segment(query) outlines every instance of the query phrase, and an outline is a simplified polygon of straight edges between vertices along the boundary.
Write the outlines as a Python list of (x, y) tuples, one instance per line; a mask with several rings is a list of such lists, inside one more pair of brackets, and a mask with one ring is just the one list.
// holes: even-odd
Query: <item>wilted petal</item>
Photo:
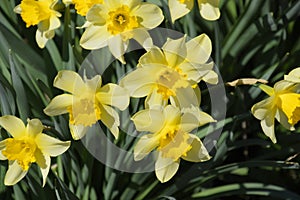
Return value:
[(171, 16), (172, 23), (176, 22), (174, 21), (184, 16), (189, 13), (191, 9), (192, 9), (194, 5), (194, 0), (186, 1), (186, 3), (180, 3), (180, 1), (178, 0), (169, 0), (168, 3), (169, 8)]
[(117, 140), (119, 133), (118, 125), (119, 126), (120, 124), (119, 117), (117, 112), (112, 108), (108, 106), (104, 105), (103, 104), (103, 109), (101, 109), (101, 119), (102, 121), (105, 125), (112, 133)]
[(173, 159), (169, 158), (163, 158), (161, 155), (161, 153), (159, 153), (158, 158), (155, 164), (155, 170), (156, 176), (160, 182), (164, 183), (165, 182), (169, 181), (176, 173), (179, 167), (180, 160), (174, 161)]
[(142, 136), (135, 145), (134, 148), (134, 160), (137, 161), (141, 160), (142, 159), (146, 156), (154, 149), (158, 146), (159, 142), (159, 138), (155, 137), (155, 135), (153, 134), (149, 134)]
[(28, 122), (26, 129), (27, 129), (27, 134), (32, 137), (34, 137), (42, 132), (44, 127), (43, 126), (43, 125), (39, 119), (35, 119), (29, 120), (28, 118), (27, 122)]
[(199, 10), (202, 17), (207, 20), (215, 20), (219, 19), (220, 15), (220, 11), (218, 7), (219, 3), (219, 0), (198, 0)]
[(22, 169), (17, 162), (18, 161), (9, 161), (9, 165), (8, 170), (6, 173), (4, 181), (4, 184), (8, 186), (14, 185), (20, 181), (27, 173), (29, 171), (23, 171)]
[(83, 48), (91, 50), (98, 49), (99, 49), (108, 45), (108, 40), (110, 37), (110, 35), (108, 31), (106, 26), (96, 26), (92, 25), (88, 27), (87, 27), (80, 40), (80, 44)]
[(21, 137), (26, 133), (26, 129), (24, 124), (22, 120), (14, 116), (8, 115), (6, 116), (4, 116), (0, 117), (0, 126), (2, 126), (6, 131), (12, 135), (12, 137), (16, 138), (17, 139)]
[(80, 91), (84, 90), (85, 86), (86, 88), (85, 84), (79, 74), (73, 71), (67, 70), (61, 70), (63, 71), (59, 71), (56, 77), (55, 77), (53, 85), (58, 88), (68, 92), (70, 93), (74, 93), (74, 92), (79, 90)]
[(186, 43), (187, 53), (187, 60), (191, 62), (202, 64), (206, 63), (210, 57), (212, 49), (212, 44), (210, 39), (206, 34), (202, 34), (190, 40)]
[(132, 13), (134, 15), (141, 18), (143, 20), (140, 22), (142, 26), (148, 29), (152, 29), (156, 27), (163, 21), (164, 17), (162, 12), (160, 8), (156, 5), (148, 3), (142, 3), (141, 5), (136, 8), (138, 9), (133, 10)]
[(113, 84), (109, 83), (102, 87), (96, 95), (99, 102), (101, 102), (101, 104), (110, 105), (111, 105), (120, 109), (120, 110), (124, 110), (128, 107), (129, 103), (129, 95), (127, 91), (123, 88), (115, 84)]
[(163, 127), (165, 120), (162, 110), (156, 109), (148, 109), (146, 110), (142, 110), (138, 112), (131, 118), (134, 123), (137, 130), (140, 131), (147, 131), (152, 133), (156, 133), (157, 132)]
[(189, 134), (190, 138), (190, 140), (192, 140), (191, 144), (192, 148), (187, 152), (186, 156), (182, 156), (183, 159), (192, 162), (201, 162), (209, 160), (211, 157), (207, 151), (205, 147), (202, 143), (200, 139), (196, 136), (191, 134)]
[(41, 153), (51, 156), (57, 156), (65, 152), (70, 146), (71, 142), (69, 141), (61, 141), (55, 138), (49, 136), (45, 134), (39, 134), (38, 136), (37, 134), (36, 140), (35, 138), (36, 143), (41, 151), (43, 152)]
[(73, 102), (73, 98), (72, 95), (68, 94), (61, 94), (63, 95), (59, 95), (53, 98), (49, 104), (44, 110), (44, 113), (50, 116), (54, 116), (64, 114), (68, 112), (67, 108), (71, 106)]

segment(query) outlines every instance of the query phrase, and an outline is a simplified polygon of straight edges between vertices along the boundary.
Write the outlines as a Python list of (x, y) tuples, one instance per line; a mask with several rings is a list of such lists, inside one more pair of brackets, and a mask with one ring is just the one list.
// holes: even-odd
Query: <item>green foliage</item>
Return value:
[[(41, 188), (41, 175), (36, 166), (30, 169), (28, 176), (12, 188), (4, 186), (3, 181), (7, 165), (7, 161), (0, 161), (0, 199), (4, 200), (13, 199), (83, 199), (137, 199), (268, 199), (300, 199), (299, 186), (300, 182), (299, 167), (300, 137), (299, 128), (294, 132), (287, 131), (277, 124), (276, 129), (278, 144), (273, 144), (264, 136), (258, 121), (250, 113), (251, 106), (266, 96), (255, 86), (226, 87), (227, 108), (226, 119), (210, 127), (205, 127), (196, 133), (200, 138), (222, 129), (221, 135), (212, 153), (212, 160), (202, 163), (191, 163), (182, 161), (180, 169), (172, 180), (163, 184), (156, 180), (154, 173), (130, 173), (117, 171), (105, 165), (92, 156), (81, 143), (72, 141), (70, 150), (56, 159), (52, 159), (52, 165), (45, 188)], [(212, 58), (216, 63), (224, 82), (246, 77), (261, 78), (268, 80), (271, 85), (300, 64), (300, 16), (300, 0), (221, 0), (221, 18), (217, 21), (211, 22), (203, 20), (196, 9), (173, 24), (170, 21), (167, 5), (164, 1), (150, 0), (161, 6), (167, 19), (161, 26), (173, 29), (193, 37), (205, 32), (211, 38), (213, 46)], [(49, 41), (45, 49), (39, 49), (34, 40), (35, 27), (27, 28), (19, 15), (13, 12), (14, 7), (18, 4), (19, 0), (2, 0), (0, 6), (0, 115), (18, 115), (24, 122), (28, 118), (41, 118), (44, 124), (56, 128), (47, 130), (49, 134), (63, 140), (71, 140), (68, 127), (68, 116), (50, 118), (42, 112), (52, 97), (62, 92), (52, 86), (53, 80), (58, 71), (64, 69), (79, 70), (88, 52), (80, 48), (78, 42), (83, 31), (75, 27), (82, 25), (82, 17), (77, 16), (67, 7), (63, 13), (64, 25), (58, 30), (54, 39)], [(140, 51), (128, 53), (128, 63), (125, 67), (114, 61), (107, 70), (103, 69), (112, 60), (108, 50), (104, 48), (97, 53), (98, 73), (104, 73), (104, 82), (115, 82), (127, 72), (135, 67)], [(116, 144), (126, 150), (131, 151), (135, 138), (122, 134)], [(210, 105), (209, 95), (203, 85), (202, 96), (203, 105)], [(132, 98), (131, 107), (132, 114), (143, 105), (137, 100)], [(123, 158), (120, 154), (115, 163), (120, 163)], [(1, 130), (1, 140), (8, 136)], [(111, 153), (107, 145), (102, 151)], [(210, 110), (208, 106), (203, 110)]]

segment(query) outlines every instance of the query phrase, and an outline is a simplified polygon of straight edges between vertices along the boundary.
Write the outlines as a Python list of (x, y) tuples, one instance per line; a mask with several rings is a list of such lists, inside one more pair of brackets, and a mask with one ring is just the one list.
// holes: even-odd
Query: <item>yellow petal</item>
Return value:
[(28, 122), (26, 129), (27, 129), (27, 134), (32, 137), (34, 137), (42, 132), (44, 127), (43, 126), (43, 125), (39, 119), (35, 119), (29, 120), (28, 118), (27, 122)]
[(193, 87), (187, 87), (185, 88), (178, 88), (176, 91), (176, 97), (175, 101), (173, 105), (177, 106), (181, 108), (187, 108), (191, 106), (191, 105), (198, 106), (199, 106), (199, 103), (197, 95), (192, 88)]
[(2, 126), (6, 131), (12, 135), (12, 137), (16, 138), (17, 139), (24, 136), (26, 132), (26, 129), (24, 124), (22, 120), (14, 116), (8, 115), (6, 116), (4, 116), (0, 117), (0, 126)]
[(9, 164), (8, 171), (6, 173), (4, 181), (4, 184), (8, 186), (14, 185), (20, 181), (27, 173), (29, 171), (23, 171), (21, 167), (18, 165), (17, 161), (10, 161)]
[(118, 126), (120, 125), (119, 117), (117, 112), (112, 108), (108, 106), (104, 105), (103, 104), (103, 109), (101, 109), (101, 120), (106, 127), (110, 130), (116, 139), (118, 138), (119, 132)]
[(176, 22), (174, 21), (184, 16), (189, 13), (191, 9), (192, 9), (194, 5), (194, 0), (186, 1), (183, 3), (180, 2), (180, 0), (169, 0), (168, 3), (169, 8), (171, 16), (172, 23)]
[(45, 37), (45, 32), (42, 32), (38, 29), (37, 28), (36, 35), (36, 41), (38, 45), (40, 48), (44, 48), (48, 40), (49, 39)]
[[(86, 78), (88, 77), (84, 77), (84, 79), (85, 83), (90, 90), (91, 92), (92, 90), (93, 95), (97, 93), (95, 92), (98, 92), (100, 89), (102, 85), (102, 77), (99, 75), (94, 76), (93, 78), (89, 79)], [(81, 95), (82, 94), (80, 90), (78, 93), (75, 94)]]
[(35, 140), (37, 145), (44, 155), (45, 154), (51, 156), (57, 156), (64, 153), (70, 146), (71, 142), (69, 141), (61, 141), (55, 138), (49, 136), (45, 134), (38, 134)]
[(148, 29), (152, 29), (156, 27), (163, 21), (164, 17), (162, 12), (160, 8), (156, 5), (149, 3), (142, 3), (142, 4), (132, 11), (132, 14), (140, 18), (141, 18), (141, 20), (140, 24), (144, 27)]
[(288, 91), (295, 92), (293, 91), (297, 90), (297, 85), (299, 85), (292, 82), (284, 80), (283, 80), (276, 82), (274, 85), (274, 91), (275, 93), (279, 93), (283, 91)]
[(206, 63), (210, 57), (212, 49), (212, 46), (210, 38), (205, 34), (202, 34), (190, 40), (186, 43), (187, 53), (187, 60), (191, 62), (202, 64)]
[(157, 66), (159, 67), (163, 67), (168, 65), (168, 63), (165, 56), (161, 50), (158, 47), (154, 46), (150, 49), (150, 50), (139, 58), (139, 66), (148, 66), (153, 65), (153, 67)]
[(137, 28), (139, 29), (136, 29), (132, 31), (133, 37), (133, 39), (137, 41), (143, 48), (147, 50), (147, 51), (153, 47), (153, 43), (152, 39), (150, 35), (147, 31), (148, 30), (146, 30), (142, 28)]
[(134, 123), (137, 130), (140, 131), (148, 131), (152, 133), (156, 133), (157, 132), (163, 127), (165, 120), (162, 110), (154, 109), (148, 109), (146, 110), (142, 110), (136, 113), (131, 119)]
[(108, 41), (108, 45), (109, 49), (113, 56), (119, 60), (122, 64), (124, 64), (126, 63), (124, 59), (124, 55), (127, 49), (129, 40), (124, 41), (121, 36), (122, 35), (117, 35), (113, 37), (111, 37)]
[(58, 88), (68, 92), (70, 93), (74, 93), (77, 91), (78, 93), (82, 92), (85, 88), (86, 87), (85, 84), (79, 74), (73, 71), (67, 70), (61, 70), (63, 71), (59, 71), (56, 77), (55, 77), (53, 85)]
[(73, 139), (76, 140), (78, 140), (85, 136), (86, 133), (89, 127), (86, 127), (82, 125), (77, 125), (69, 124), (70, 131)]
[(59, 18), (54, 14), (52, 14), (49, 20), (49, 30), (54, 30), (60, 27), (61, 24)]
[(219, 5), (219, 0), (198, 0), (199, 10), (202, 17), (207, 20), (211, 20), (211, 21), (219, 19), (220, 15), (220, 11), (218, 7)]
[(72, 95), (68, 94), (61, 94), (63, 95), (59, 95), (53, 98), (49, 104), (44, 110), (44, 113), (50, 116), (54, 116), (64, 114), (68, 112), (67, 108), (71, 106), (73, 102), (73, 98)]
[(186, 156), (182, 156), (183, 159), (192, 162), (201, 162), (209, 160), (211, 157), (207, 151), (205, 147), (202, 143), (200, 139), (196, 136), (191, 134), (189, 134), (190, 138), (190, 140), (192, 140), (191, 144), (192, 148), (187, 152)]
[(183, 37), (175, 40), (168, 38), (166, 42), (163, 46), (162, 48), (166, 57), (169, 67), (170, 67), (174, 68), (178, 66), (183, 62), (186, 57), (187, 53), (187, 49), (185, 44), (186, 36), (186, 35)]
[(155, 164), (155, 172), (156, 176), (160, 182), (164, 183), (165, 182), (169, 181), (176, 173), (179, 167), (179, 164), (180, 160), (174, 161), (173, 159), (169, 158), (163, 158), (160, 153), (158, 157), (158, 158)]
[(294, 127), (292, 123), (291, 125), (289, 122), (289, 120), (284, 112), (279, 109), (278, 108), (275, 116), (275, 117), (280, 123), (283, 126), (287, 129), (293, 131), (296, 129)]
[(153, 90), (153, 92), (148, 95), (145, 100), (145, 108), (154, 108), (158, 106), (166, 106), (168, 102), (168, 100), (164, 99), (162, 95), (158, 93), (157, 94), (157, 90)]
[(91, 7), (88, 11), (86, 15), (86, 20), (93, 24), (97, 26), (101, 26), (105, 25), (106, 21), (105, 17), (104, 19), (103, 17), (106, 11), (105, 6), (100, 4), (95, 4), (95, 5)]
[(156, 137), (152, 134), (148, 134), (143, 136), (142, 136), (135, 145), (134, 148), (134, 160), (137, 161), (141, 160), (142, 159), (146, 156), (153, 150), (158, 146), (159, 142), (157, 137)]
[(120, 110), (124, 110), (128, 107), (129, 103), (129, 95), (127, 91), (123, 88), (115, 84), (113, 84), (109, 83), (102, 87), (96, 95), (98, 100), (101, 104), (110, 105), (119, 108)]
[(204, 82), (205, 81), (206, 83), (213, 84), (217, 84), (218, 82), (218, 74), (215, 72), (211, 70), (212, 71), (210, 71), (202, 78)]
[(108, 45), (108, 40), (110, 37), (110, 35), (108, 31), (106, 26), (99, 26), (89, 25), (91, 26), (87, 27), (85, 31), (81, 37), (80, 41), (80, 45), (85, 49), (93, 50), (95, 49), (99, 49)]

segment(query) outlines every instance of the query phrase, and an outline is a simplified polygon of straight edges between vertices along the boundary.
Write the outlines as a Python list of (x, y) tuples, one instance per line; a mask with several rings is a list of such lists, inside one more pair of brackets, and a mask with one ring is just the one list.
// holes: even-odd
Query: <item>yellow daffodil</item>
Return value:
[(75, 8), (78, 14), (80, 14), (82, 16), (86, 16), (86, 15), (88, 11), (93, 5), (98, 4), (102, 4), (103, 2), (103, 0), (72, 0), (72, 2), (75, 6)]
[(300, 83), (300, 67), (293, 69), (289, 74), (284, 76), (284, 79), (288, 81), (296, 83)]
[(257, 119), (261, 120), (261, 126), (265, 134), (271, 139), (273, 143), (277, 142), (274, 131), (275, 118), (286, 128), (292, 131), (294, 130), (294, 126), (300, 119), (300, 94), (295, 93), (299, 88), (300, 85), (284, 80), (283, 80), (276, 83), (273, 88), (269, 86), (265, 85), (260, 85), (260, 88), (270, 96), (268, 98), (254, 105), (251, 110), (253, 114)]
[(75, 72), (65, 70), (67, 71), (60, 71), (54, 81), (54, 86), (72, 94), (64, 94), (56, 96), (44, 110), (45, 113), (50, 116), (54, 116), (66, 113), (69, 113), (69, 125), (71, 133), (74, 139), (77, 140), (84, 136), (88, 128), (100, 120), (109, 128), (113, 135), (117, 138), (119, 133), (118, 127), (120, 123), (118, 114), (111, 106), (117, 107), (121, 110), (126, 109), (129, 104), (129, 97), (126, 90), (115, 84), (107, 84), (101, 87), (102, 83), (100, 74), (91, 79), (84, 78), (84, 80)]
[(7, 116), (0, 117), (0, 126), (4, 128), (14, 138), (8, 138), (0, 142), (0, 160), (9, 160), (9, 166), (4, 181), (5, 185), (13, 185), (20, 181), (27, 173), (32, 163), (37, 163), (40, 168), (42, 174), (43, 180), (43, 186), (45, 185), (47, 176), (50, 168), (50, 162), (51, 164), (50, 156), (57, 156), (65, 152), (70, 146), (70, 141), (64, 142), (49, 136), (43, 133), (43, 126), (40, 120), (36, 119), (29, 120), (26, 128), (22, 120), (14, 116), (7, 115)]
[(158, 151), (158, 157), (155, 163), (155, 172), (158, 179), (162, 182), (166, 182), (174, 176), (179, 167), (179, 163), (181, 158), (188, 161), (195, 162), (201, 162), (211, 159), (206, 149), (199, 138), (195, 135), (188, 133), (191, 131), (202, 125), (210, 122), (214, 122), (213, 118), (209, 115), (200, 111), (198, 107), (192, 107), (180, 110), (179, 108), (171, 105), (169, 105), (164, 108), (158, 109), (149, 109), (140, 111), (133, 116), (132, 119), (138, 131), (146, 131), (151, 133), (143, 136), (139, 139), (134, 148), (134, 159), (137, 161), (142, 159), (153, 150)]
[(157, 47), (152, 48), (139, 59), (139, 63), (137, 69), (131, 72), (120, 81), (120, 85), (129, 90), (131, 97), (142, 97), (147, 96), (145, 103), (146, 107), (158, 105), (166, 105), (169, 98), (172, 104), (182, 107), (188, 107), (192, 104), (195, 105), (199, 105), (199, 92), (194, 93), (199, 90), (197, 83), (202, 80), (215, 85), (218, 81), (218, 75), (212, 70), (213, 66), (213, 62), (208, 62), (211, 52), (211, 40), (204, 34), (199, 36), (185, 43), (186, 38), (185, 36), (176, 40), (168, 39), (162, 48), (162, 50)]
[[(184, 16), (189, 13), (194, 6), (194, 0), (169, 0), (168, 2), (169, 10), (170, 8), (171, 19), (173, 23), (178, 19)], [(219, 0), (198, 0), (199, 11), (201, 16), (205, 19), (211, 21), (219, 19), (220, 15), (220, 11), (218, 7), (219, 5)]]
[(141, 2), (141, 0), (127, 0), (123, 1), (111, 0), (104, 0), (103, 4), (96, 4), (89, 10), (86, 16), (87, 23), (83, 26), (87, 28), (86, 29), (80, 40), (80, 44), (83, 48), (92, 50), (101, 48), (107, 46), (113, 55), (115, 57), (123, 63), (125, 63), (123, 55), (128, 47), (129, 39), (133, 39), (140, 43), (144, 48), (148, 48), (152, 46), (152, 41), (147, 30), (157, 27), (164, 19), (162, 12), (158, 6), (149, 3)]
[(56, 29), (60, 27), (60, 21), (58, 17), (62, 16), (59, 12), (55, 11), (54, 7), (58, 1), (59, 0), (22, 0), (20, 4), (15, 7), (14, 11), (19, 14), (21, 14), (22, 19), (26, 23), (26, 27), (37, 25), (38, 27), (37, 31), (36, 32), (36, 41), (38, 45), (40, 48), (44, 48), (48, 40), (53, 38), (55, 35), (55, 29)]

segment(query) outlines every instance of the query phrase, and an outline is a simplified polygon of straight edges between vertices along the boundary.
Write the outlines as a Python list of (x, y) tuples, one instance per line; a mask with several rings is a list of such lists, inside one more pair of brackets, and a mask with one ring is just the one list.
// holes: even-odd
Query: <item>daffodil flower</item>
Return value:
[[(173, 23), (178, 19), (184, 16), (190, 12), (194, 6), (194, 0), (169, 0), (168, 3), (169, 8), (171, 16), (172, 23)], [(218, 7), (219, 5), (219, 0), (198, 0), (199, 11), (201, 16), (205, 19), (211, 21), (219, 19), (220, 15), (220, 11)]]
[(254, 105), (251, 110), (254, 116), (262, 122), (260, 122), (264, 133), (271, 139), (273, 143), (277, 142), (274, 131), (275, 118), (286, 128), (292, 131), (295, 130), (294, 125), (297, 124), (300, 119), (300, 94), (295, 93), (299, 88), (300, 85), (284, 80), (283, 80), (276, 83), (273, 88), (269, 86), (261, 84), (260, 87), (265, 93), (269, 95), (268, 98)]
[(0, 142), (0, 160), (9, 160), (9, 165), (8, 170), (5, 176), (4, 183), (6, 185), (13, 185), (20, 181), (27, 173), (32, 163), (37, 163), (41, 171), (43, 179), (43, 186), (45, 185), (47, 176), (49, 172), (51, 161), (50, 157), (57, 156), (65, 152), (70, 146), (70, 141), (64, 142), (49, 136), (43, 133), (43, 126), (40, 120), (36, 119), (28, 120), (28, 123), (26, 127), (20, 118), (13, 116), (8, 115), (0, 117), (0, 126), (4, 128), (14, 138), (8, 138)]
[(185, 43), (186, 38), (185, 36), (179, 39), (175, 40), (169, 38), (162, 48), (162, 50), (157, 47), (153, 47), (140, 58), (137, 69), (131, 72), (120, 81), (120, 85), (129, 90), (131, 97), (142, 97), (147, 96), (145, 103), (147, 107), (158, 105), (167, 105), (169, 98), (173, 105), (176, 105), (182, 107), (188, 107), (191, 105), (200, 106), (200, 92), (197, 83), (202, 80), (215, 85), (218, 81), (218, 76), (212, 69), (214, 64), (211, 62), (207, 63), (211, 53), (211, 42), (208, 36), (203, 34)]
[(38, 45), (40, 48), (44, 48), (48, 40), (53, 38), (55, 35), (55, 29), (59, 28), (61, 23), (60, 22), (59, 17), (62, 15), (53, 8), (57, 4), (58, 0), (22, 0), (20, 4), (15, 7), (14, 11), (19, 14), (21, 14), (22, 19), (26, 23), (26, 27), (28, 27), (36, 25), (39, 27), (38, 28), (36, 32), (36, 41)]
[(148, 109), (140, 111), (133, 116), (132, 119), (138, 131), (146, 131), (151, 133), (143, 136), (139, 139), (134, 148), (134, 159), (137, 161), (142, 159), (153, 150), (155, 150), (159, 153), (155, 165), (155, 172), (158, 179), (162, 182), (166, 182), (172, 178), (178, 170), (180, 161), (181, 158), (188, 161), (195, 162), (201, 162), (211, 159), (205, 147), (197, 136), (189, 133), (191, 131), (202, 125), (210, 122), (214, 122), (214, 119), (209, 115), (199, 110), (199, 107), (192, 107), (180, 110), (179, 108), (171, 105), (169, 105), (164, 108), (158, 109)]
[(293, 69), (289, 74), (284, 76), (284, 79), (288, 81), (296, 83), (300, 83), (300, 67)]
[(100, 74), (91, 79), (84, 78), (84, 81), (76, 72), (64, 70), (59, 72), (54, 81), (54, 86), (72, 94), (65, 94), (59, 95), (52, 99), (48, 106), (44, 110), (45, 113), (50, 116), (54, 116), (66, 113), (69, 113), (69, 125), (72, 136), (75, 140), (82, 138), (86, 133), (89, 127), (101, 120), (109, 129), (117, 139), (119, 132), (118, 126), (120, 125), (118, 113), (110, 106), (116, 107), (122, 110), (126, 109), (129, 104), (129, 97), (126, 90), (115, 84), (107, 84), (101, 87), (102, 83)]
[(88, 11), (93, 5), (98, 4), (102, 4), (103, 2), (103, 0), (72, 0), (72, 2), (75, 6), (75, 8), (78, 14), (80, 14), (82, 16), (86, 16), (86, 15)]
[(162, 22), (164, 17), (160, 8), (153, 4), (142, 2), (139, 0), (127, 0), (123, 1), (111, 0), (104, 0), (104, 4), (96, 4), (89, 10), (86, 16), (87, 23), (82, 27), (86, 27), (86, 29), (80, 40), (80, 44), (83, 48), (93, 50), (108, 46), (110, 51), (114, 57), (121, 61), (123, 64), (125, 61), (123, 55), (128, 47), (129, 39), (133, 39), (140, 43), (145, 48), (150, 48), (152, 45), (152, 40), (147, 30), (155, 28)]

